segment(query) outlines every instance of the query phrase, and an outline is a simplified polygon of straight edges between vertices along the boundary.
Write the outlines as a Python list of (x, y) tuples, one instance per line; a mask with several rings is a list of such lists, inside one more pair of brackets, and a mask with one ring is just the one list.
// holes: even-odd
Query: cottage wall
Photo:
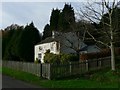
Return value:
[(36, 45), (35, 46), (35, 47), (34, 51), (35, 49), (34, 53), (35, 51), (34, 55), (36, 55), (34, 57), (35, 61), (37, 57), (41, 62), (42, 63), (45, 61), (43, 60), (45, 55), (46, 50), (48, 50), (49, 49), (51, 53), (58, 54), (59, 54), (59, 51), (57, 43), (58, 45), (58, 43), (54, 41), (54, 42), (47, 43)]

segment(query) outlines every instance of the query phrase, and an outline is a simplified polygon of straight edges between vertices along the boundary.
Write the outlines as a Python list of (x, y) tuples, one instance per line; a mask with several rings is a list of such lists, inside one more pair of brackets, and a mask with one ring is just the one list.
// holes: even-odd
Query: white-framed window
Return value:
[(40, 52), (38, 55), (38, 59), (41, 59), (42, 58), (42, 54)]
[(39, 45), (39, 51), (43, 50), (42, 49), (41, 45), (40, 47)]

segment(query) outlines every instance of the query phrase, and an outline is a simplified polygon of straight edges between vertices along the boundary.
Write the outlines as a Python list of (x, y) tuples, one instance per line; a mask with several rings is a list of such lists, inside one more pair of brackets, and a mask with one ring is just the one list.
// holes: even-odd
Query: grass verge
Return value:
[[(17, 79), (19, 79), (24, 81), (29, 82), (33, 84), (35, 84), (42, 87), (47, 88), (117, 88), (119, 87), (118, 82), (119, 81), (110, 82), (106, 80), (101, 81), (99, 81), (103, 79), (98, 80), (94, 77), (96, 77), (96, 73), (99, 77), (101, 75), (102, 77), (102, 74), (106, 74), (106, 73), (108, 74), (105, 76), (109, 77), (109, 75), (112, 75), (111, 72), (109, 73), (107, 73), (109, 71), (105, 72), (107, 71), (102, 72), (104, 71), (100, 71), (98, 74), (97, 72), (94, 74), (92, 74), (92, 78), (87, 79), (83, 77), (76, 78), (72, 79), (68, 79), (56, 80), (49, 80), (43, 79), (34, 75), (32, 75), (32, 74), (20, 71), (18, 71), (4, 67), (2, 68), (2, 73), (13, 77)], [(109, 78), (114, 77), (112, 76)], [(115, 78), (112, 78), (112, 79), (113, 80)]]
[(0, 67), (0, 74), (2, 71), (2, 67)]

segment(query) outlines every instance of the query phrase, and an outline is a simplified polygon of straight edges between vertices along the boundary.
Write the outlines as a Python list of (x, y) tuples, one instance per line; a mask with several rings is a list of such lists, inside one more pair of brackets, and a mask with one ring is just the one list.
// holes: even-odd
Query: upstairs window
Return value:
[(38, 54), (38, 59), (41, 59), (42, 57), (41, 53)]
[(39, 51), (43, 50), (42, 49), (41, 45), (40, 47), (39, 45)]

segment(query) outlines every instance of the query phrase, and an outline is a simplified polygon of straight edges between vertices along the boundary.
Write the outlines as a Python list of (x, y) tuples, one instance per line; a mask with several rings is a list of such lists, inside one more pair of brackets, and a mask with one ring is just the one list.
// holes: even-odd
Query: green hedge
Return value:
[(44, 60), (45, 63), (65, 63), (71, 61), (77, 61), (78, 60), (78, 56), (77, 55), (69, 54), (57, 54), (49, 53), (45, 53)]

